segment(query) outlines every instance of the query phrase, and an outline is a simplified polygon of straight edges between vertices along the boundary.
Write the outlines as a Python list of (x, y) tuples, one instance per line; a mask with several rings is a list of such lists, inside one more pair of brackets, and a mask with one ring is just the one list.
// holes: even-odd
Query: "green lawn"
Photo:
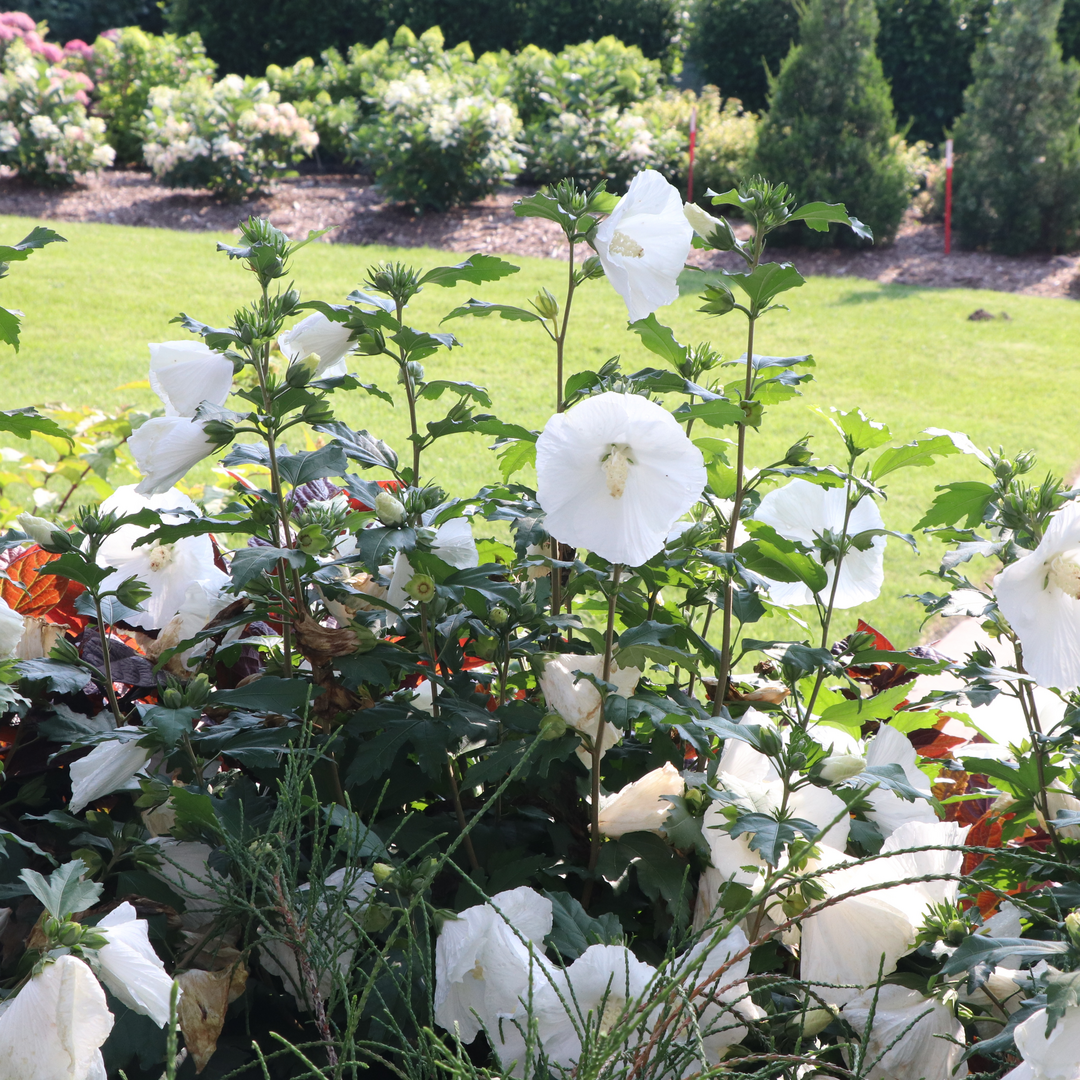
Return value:
[[(841, 446), (829, 426), (806, 405), (860, 406), (906, 442), (927, 425), (966, 431), (977, 444), (1036, 449), (1043, 469), (1066, 474), (1080, 456), (1080, 431), (1075, 419), (1080, 383), (1075, 346), (1076, 308), (1071, 302), (970, 290), (925, 289), (835, 278), (814, 280), (785, 297), (793, 310), (772, 312), (760, 326), (756, 350), (770, 354), (813, 353), (819, 366), (804, 398), (776, 407), (752, 442), (751, 465), (783, 451), (796, 437), (809, 432), (821, 457), (832, 461)], [(0, 302), (26, 312), (20, 356), (7, 355), (2, 407), (50, 403), (152, 406), (150, 391), (117, 388), (146, 377), (147, 342), (186, 336), (168, 321), (181, 309), (213, 325), (226, 325), (234, 308), (252, 297), (253, 282), (214, 248), (218, 235), (63, 222), (58, 229), (70, 242), (37, 252), (0, 285)], [(468, 379), (489, 387), (501, 417), (539, 428), (553, 409), (553, 364), (547, 339), (527, 324), (465, 319), (449, 324), (465, 347), (428, 360), (429, 377)], [(625, 329), (626, 308), (603, 281), (588, 284), (577, 296), (567, 372), (596, 366), (619, 351), (628, 371), (654, 360)], [(340, 302), (374, 261), (394, 257), (426, 267), (455, 260), (433, 250), (370, 248), (315, 244), (297, 254), (293, 277), (305, 297)], [(491, 286), (426, 289), (414, 303), (413, 325), (430, 330), (449, 307), (470, 297), (522, 304), (543, 285), (560, 295), (566, 266), (545, 260), (514, 259), (523, 272)], [(924, 588), (917, 572), (937, 562), (930, 543), (919, 560), (890, 540), (886, 589), (871, 618), (886, 632), (907, 643), (919, 633), (921, 609), (899, 595)], [(977, 476), (979, 466), (953, 457), (934, 469), (907, 470), (890, 476), (887, 523), (905, 531), (918, 519), (936, 483)], [(439, 442), (426, 460), (428, 473), (456, 493), (466, 494), (496, 475), (486, 438), (459, 438)], [(737, 313), (715, 321), (697, 313), (693, 295), (658, 313), (685, 342), (710, 338), (733, 359), (743, 350), (745, 323)], [(340, 416), (403, 449), (407, 416), (368, 396), (338, 404)], [(390, 362), (361, 359), (356, 368), (364, 379), (394, 387)], [(0, 226), (6, 242), (20, 239), (33, 224), (25, 219), (3, 217)], [(965, 317), (978, 307), (1008, 312), (1012, 321), (970, 322)]]

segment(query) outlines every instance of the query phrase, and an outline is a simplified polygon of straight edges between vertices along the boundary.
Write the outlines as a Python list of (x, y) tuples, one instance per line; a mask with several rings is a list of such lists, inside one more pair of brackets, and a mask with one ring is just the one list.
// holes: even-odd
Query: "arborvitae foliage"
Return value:
[(996, 10), (985, 45), (977, 52), (973, 67), (975, 80), (964, 95), (965, 108), (955, 130), (957, 152), (955, 218), (961, 242), (968, 247), (983, 247), (1010, 254), (1036, 249), (1074, 248), (1080, 225), (1080, 67), (1075, 60), (1064, 61), (1055, 35), (1063, 0), (1003, 0)]
[(739, 98), (748, 110), (759, 112), (766, 106), (768, 91), (768, 71), (775, 72), (789, 49), (798, 29), (798, 16), (790, 0), (699, 0), (694, 9), (692, 33), (688, 48), (688, 57), (696, 66), (705, 82), (718, 86), (723, 96)]
[[(845, 202), (850, 211), (871, 227), (878, 242), (893, 238), (909, 199), (907, 172), (897, 151), (896, 126), (888, 84), (874, 49), (878, 23), (873, 0), (812, 0), (802, 8), (798, 45), (792, 47), (770, 87), (769, 112), (762, 125), (754, 168), (766, 177), (786, 177), (799, 201)], [(821, 245), (843, 243), (836, 232), (800, 234), (800, 238)]]
[(877, 7), (880, 23), (877, 50), (890, 85), (898, 123), (902, 126), (909, 124), (908, 141), (921, 140), (937, 144), (962, 110), (964, 90), (971, 80), (971, 58), (975, 48), (985, 35), (992, 0), (878, 0)]

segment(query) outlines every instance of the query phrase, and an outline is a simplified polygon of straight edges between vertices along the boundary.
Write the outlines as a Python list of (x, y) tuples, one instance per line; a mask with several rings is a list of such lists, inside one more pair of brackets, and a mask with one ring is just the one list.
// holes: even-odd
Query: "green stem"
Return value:
[(102, 662), (106, 695), (113, 713), (117, 726), (124, 726), (124, 717), (120, 709), (113, 682), (111, 660), (107, 630), (104, 622), (100, 598), (95, 595), (94, 599), (99, 639), (102, 651)]
[[(729, 569), (724, 585), (723, 597), (721, 659), (712, 711), (713, 716), (719, 715), (723, 707), (731, 669), (731, 653), (733, 582)], [(738, 427), (737, 440), (736, 483), (730, 520), (725, 542), (725, 552), (731, 554), (734, 550), (744, 493), (744, 472), (747, 425), (741, 422)], [(748, 318), (748, 332), (744, 395), (744, 400), (749, 400), (753, 391), (753, 356), (756, 316), (751, 314)]]
[[(599, 858), (601, 843), (599, 824), (600, 802), (600, 766), (603, 753), (603, 741), (606, 725), (604, 702), (602, 697), (598, 724), (591, 755), (591, 837), (590, 856), (588, 866), (589, 876), (583, 894), (582, 903), (586, 908), (591, 898), (594, 885), (594, 877)], [(614, 623), (621, 576), (623, 568), (621, 564), (614, 564), (608, 606), (604, 658), (602, 672), (602, 682), (609, 683), (611, 674), (614, 637)]]
[[(473, 846), (471, 837), (467, 831), (468, 824), (464, 811), (452, 756), (446, 751), (446, 765), (455, 813), (463, 837), (465, 850), (473, 871), (481, 869)], [(437, 721), (440, 715), (440, 708), (438, 700), (438, 687), (434, 677), (437, 673), (437, 657), (430, 640), (428, 615), (426, 602), (420, 601), (419, 606), (421, 621), (421, 636), (424, 649), (432, 666), (429, 682), (432, 696), (432, 714)]]

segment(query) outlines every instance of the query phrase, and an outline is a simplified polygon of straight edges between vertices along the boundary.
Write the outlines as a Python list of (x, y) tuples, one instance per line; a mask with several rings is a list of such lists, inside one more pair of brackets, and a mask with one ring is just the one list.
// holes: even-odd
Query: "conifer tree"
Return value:
[[(754, 168), (768, 179), (788, 182), (800, 202), (815, 200), (845, 203), (849, 211), (870, 225), (878, 241), (892, 239), (909, 201), (909, 180), (900, 154), (889, 87), (874, 49), (878, 23), (874, 0), (811, 0), (802, 7), (798, 43), (792, 47), (770, 87), (769, 110), (760, 132)], [(822, 244), (850, 242), (848, 230), (806, 235), (803, 240)]]
[(1080, 67), (1075, 60), (1064, 61), (1056, 35), (1063, 0), (1004, 0), (997, 7), (986, 42), (976, 54), (973, 65), (974, 81), (964, 94), (964, 111), (956, 125), (955, 221), (962, 245), (1015, 254), (1030, 250), (1072, 248), (1076, 245), (1080, 220)]

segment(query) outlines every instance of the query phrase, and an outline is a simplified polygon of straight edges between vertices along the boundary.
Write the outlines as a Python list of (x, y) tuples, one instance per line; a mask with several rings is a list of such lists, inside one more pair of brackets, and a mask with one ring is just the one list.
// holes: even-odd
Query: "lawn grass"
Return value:
[[(806, 432), (823, 460), (837, 460), (841, 446), (831, 427), (807, 406), (861, 407), (905, 442), (929, 425), (966, 431), (977, 444), (1037, 450), (1042, 472), (1068, 473), (1080, 455), (1080, 431), (1075, 419), (1080, 383), (1074, 340), (1079, 310), (1069, 301), (968, 290), (887, 286), (859, 279), (820, 278), (785, 296), (792, 310), (770, 313), (760, 326), (756, 351), (776, 355), (812, 352), (819, 367), (803, 398), (773, 408), (751, 443), (750, 464), (769, 461)], [(63, 222), (58, 229), (70, 242), (37, 252), (0, 285), (0, 303), (26, 311), (22, 352), (7, 357), (0, 403), (4, 408), (45, 403), (154, 406), (156, 399), (146, 390), (117, 388), (146, 377), (147, 342), (187, 336), (168, 321), (181, 309), (213, 325), (227, 325), (235, 308), (252, 298), (254, 281), (215, 249), (218, 235)], [(427, 361), (429, 377), (467, 379), (489, 387), (501, 417), (539, 428), (553, 409), (552, 348), (536, 327), (487, 318), (447, 323), (465, 346)], [(595, 367), (618, 352), (629, 371), (655, 360), (625, 329), (626, 309), (605, 281), (585, 285), (576, 298), (566, 371)], [(293, 277), (304, 296), (338, 302), (361, 281), (369, 264), (391, 257), (426, 267), (458, 259), (430, 250), (313, 244), (296, 255)], [(566, 285), (564, 263), (515, 257), (523, 272), (492, 285), (425, 289), (413, 304), (412, 325), (431, 330), (447, 309), (473, 296), (521, 305), (543, 285), (559, 296)], [(884, 597), (867, 616), (900, 643), (917, 638), (922, 610), (899, 594), (927, 588), (918, 571), (935, 566), (939, 552), (927, 541), (918, 559), (897, 541), (889, 541)], [(938, 483), (977, 476), (981, 469), (969, 459), (950, 458), (936, 468), (901, 471), (888, 478), (887, 525), (907, 532), (920, 516)], [(425, 472), (455, 493), (466, 494), (497, 476), (486, 438), (456, 437), (438, 442), (425, 459)], [(657, 314), (684, 342), (710, 339), (733, 359), (744, 349), (745, 321), (737, 313), (716, 321), (697, 313), (693, 294)], [(360, 394), (335, 403), (342, 418), (404, 449), (406, 413)], [(391, 362), (363, 358), (355, 366), (362, 378), (393, 389)], [(0, 217), (5, 242), (20, 239), (33, 225), (26, 219)], [(1010, 313), (1011, 321), (969, 322), (966, 316), (978, 307)], [(436, 416), (439, 403), (429, 403), (428, 420)]]

